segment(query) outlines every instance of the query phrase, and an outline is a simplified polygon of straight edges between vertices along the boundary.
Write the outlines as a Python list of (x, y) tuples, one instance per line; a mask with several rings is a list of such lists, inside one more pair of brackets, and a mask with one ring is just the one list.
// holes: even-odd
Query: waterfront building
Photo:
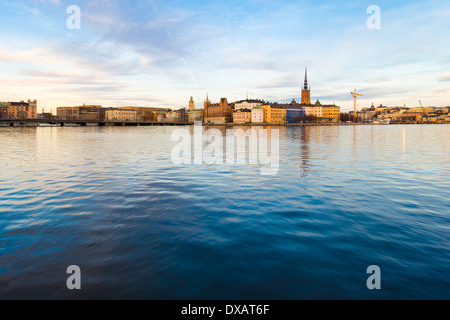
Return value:
[(286, 122), (291, 124), (296, 123), (301, 123), (305, 118), (306, 113), (304, 108), (298, 108), (288, 107), (286, 110)]
[(362, 121), (368, 122), (374, 120), (372, 119), (376, 118), (377, 113), (373, 103), (372, 102), (372, 106), (369, 108), (363, 108), (359, 115), (357, 111), (357, 117)]
[(318, 118), (322, 118), (324, 117), (323, 106), (318, 99), (315, 104), (314, 104), (310, 110), (310, 116), (312, 116)]
[(237, 109), (233, 114), (233, 122), (237, 124), (239, 124), (250, 123), (252, 120), (252, 111), (249, 109)]
[(28, 102), (23, 101), (17, 102), (7, 102), (7, 118), (12, 119), (37, 119), (37, 100), (28, 100)]
[(328, 119), (332, 119), (332, 121), (339, 121), (340, 119), (340, 107), (339, 107), (335, 105), (323, 105), (323, 118)]
[(128, 109), (110, 108), (105, 110), (105, 120), (108, 121), (136, 121), (136, 116), (137, 112), (134, 110)]
[(286, 122), (286, 106), (281, 105), (277, 104), (266, 104), (261, 106), (263, 108), (264, 112), (264, 122), (266, 123), (281, 124), (285, 124)]
[(254, 123), (264, 123), (264, 109), (260, 106), (256, 106), (251, 109), (251, 122)]
[(314, 115), (314, 108), (311, 104), (311, 106), (302, 106), (305, 111), (305, 115), (308, 117), (310, 117)]
[(169, 108), (147, 107), (138, 107), (128, 106), (126, 107), (120, 107), (121, 109), (132, 110), (136, 111), (136, 121), (141, 122), (154, 122), (158, 121), (158, 117), (161, 118), (166, 118), (165, 114), (170, 114), (173, 110)]
[(218, 124), (231, 123), (233, 122), (233, 111), (231, 105), (228, 104), (228, 100), (222, 97), (219, 103), (212, 104), (208, 96), (204, 103), (205, 109), (205, 122), (209, 122)]
[(104, 109), (100, 106), (95, 105), (89, 106), (84, 105), (79, 108), (79, 120), (88, 121), (100, 121), (104, 120), (104, 113), (105, 109)]
[(66, 107), (57, 107), (57, 119), (62, 120), (74, 120), (95, 121), (100, 121), (104, 120), (104, 110), (102, 106), (96, 105), (82, 105), (84, 106)]
[(57, 119), (62, 120), (78, 120), (79, 114), (79, 107), (58, 107), (57, 110)]

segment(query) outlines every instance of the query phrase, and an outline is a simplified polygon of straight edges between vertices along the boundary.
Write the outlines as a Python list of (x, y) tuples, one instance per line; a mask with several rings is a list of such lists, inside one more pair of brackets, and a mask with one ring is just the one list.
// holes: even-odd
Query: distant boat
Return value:
[(59, 127), (62, 125), (58, 124), (44, 123), (39, 123), (39, 127)]
[(377, 119), (373, 120), (373, 124), (376, 125), (389, 125), (391, 123), (391, 119), (389, 118), (383, 118), (381, 119)]
[(8, 125), (4, 123), (0, 123), (0, 127), (8, 127)]

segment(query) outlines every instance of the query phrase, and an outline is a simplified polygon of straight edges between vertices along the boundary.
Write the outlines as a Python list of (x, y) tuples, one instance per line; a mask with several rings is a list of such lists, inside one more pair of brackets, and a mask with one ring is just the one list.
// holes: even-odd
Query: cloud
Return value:
[(447, 74), (443, 75), (439, 77), (439, 81), (443, 82), (447, 82), (450, 81), (450, 74)]

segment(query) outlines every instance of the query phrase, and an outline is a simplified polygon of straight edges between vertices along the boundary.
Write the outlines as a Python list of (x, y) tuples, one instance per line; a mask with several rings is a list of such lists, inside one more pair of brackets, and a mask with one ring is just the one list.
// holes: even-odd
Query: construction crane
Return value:
[(429, 119), (429, 115), (426, 109), (423, 105), (420, 99), (419, 102), (423, 112), (422, 111), (423, 115), (427, 116), (426, 117), (428, 123), (430, 121)]
[(354, 100), (354, 122), (358, 121), (357, 120), (357, 115), (356, 111), (357, 103), (357, 97), (359, 96), (363, 96), (363, 94), (357, 93), (356, 87), (353, 93), (352, 91), (351, 94), (353, 96)]

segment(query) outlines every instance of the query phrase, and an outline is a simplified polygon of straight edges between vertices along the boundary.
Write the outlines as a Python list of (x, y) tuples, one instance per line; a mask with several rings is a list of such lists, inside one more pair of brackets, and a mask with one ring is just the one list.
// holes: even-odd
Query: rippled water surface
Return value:
[[(261, 176), (259, 166), (197, 165), (173, 165), (171, 155), (175, 142), (170, 141), (174, 127), (49, 128), (0, 128), (0, 298), (26, 298), (263, 299), (349, 298), (354, 299), (409, 299), (450, 298), (450, 125), (384, 126), (280, 128), (280, 169), (276, 176)], [(82, 290), (74, 293), (66, 288), (66, 268), (71, 265), (79, 265), (82, 272)], [(366, 288), (367, 268), (370, 264), (380, 266), (382, 273), (382, 291), (371, 291)]]

